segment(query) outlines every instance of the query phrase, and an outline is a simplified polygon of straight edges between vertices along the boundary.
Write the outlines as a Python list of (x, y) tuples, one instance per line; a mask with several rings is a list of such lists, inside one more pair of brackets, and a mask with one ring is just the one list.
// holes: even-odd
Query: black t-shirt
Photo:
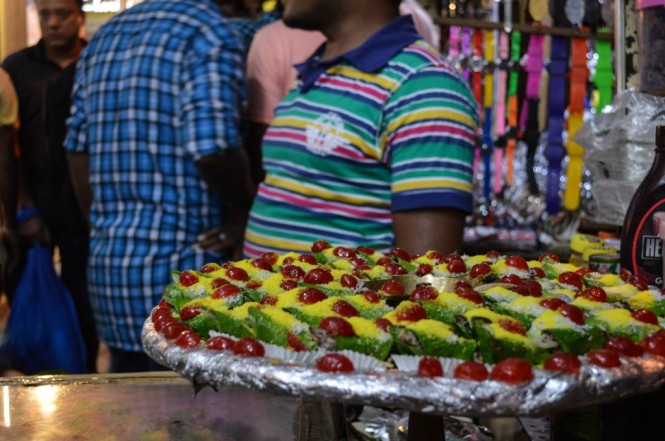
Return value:
[(46, 58), (43, 40), (36, 45), (29, 47), (8, 56), (3, 62), (2, 66), (9, 74), (15, 87), (19, 103), (19, 113), (20, 127), (18, 135), (18, 141), (25, 170), (27, 185), (36, 205), (50, 228), (54, 230), (64, 226), (85, 228), (86, 223), (82, 217), (72, 186), (63, 145), (66, 132), (66, 119), (69, 115), (71, 91), (75, 72), (75, 65), (71, 65), (63, 70), (56, 64)]

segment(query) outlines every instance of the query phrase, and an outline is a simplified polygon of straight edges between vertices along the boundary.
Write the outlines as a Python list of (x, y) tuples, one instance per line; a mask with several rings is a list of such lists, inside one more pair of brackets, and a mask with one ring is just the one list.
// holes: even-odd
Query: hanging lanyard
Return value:
[(461, 28), (457, 26), (450, 26), (449, 30), (448, 47), (448, 59), (450, 63), (456, 66), (459, 61), (460, 53), (460, 48)]
[(472, 72), (471, 77), (473, 95), (479, 107), (479, 111), (482, 111), (483, 101), (482, 91), (483, 81), (483, 72), (485, 64), (483, 58), (483, 32), (480, 28), (474, 31), (473, 40), (473, 56), (471, 57), (470, 66)]
[(534, 22), (541, 22), (548, 16), (549, 12), (549, 4), (548, 0), (529, 0), (528, 9), (530, 15)]
[(586, 63), (587, 41), (581, 38), (573, 38), (571, 49), (571, 62), (569, 83), (570, 87), (570, 94), (568, 112), (568, 139), (566, 147), (569, 158), (566, 186), (564, 193), (564, 207), (570, 211), (575, 211), (579, 207), (580, 195), (580, 185), (583, 172), (583, 162), (584, 148), (574, 141), (575, 134), (583, 123), (584, 105), (588, 76), (588, 71)]
[[(484, 164), (484, 181), (483, 194), (486, 201), (489, 201), (491, 190), (492, 173), (491, 172), (491, 160), (493, 151), (492, 122), (493, 124), (492, 114), (492, 110), (494, 99), (493, 82), (494, 74), (490, 67), (485, 73), (483, 103), (485, 118), (482, 137), (482, 152)], [(485, 33), (484, 57), (486, 66), (491, 66), (494, 60), (494, 31), (488, 29)]]
[[(498, 40), (498, 45), (495, 46), (495, 58), (496, 62), (495, 79), (496, 100), (495, 101), (495, 134), (496, 140), (494, 152), (495, 161), (494, 166), (493, 190), (495, 194), (499, 194), (502, 190), (503, 186), (503, 161), (506, 144), (505, 133), (506, 135), (506, 91), (508, 75), (509, 38), (508, 33), (512, 27), (511, 17), (512, 13), (511, 2), (507, 1), (504, 5), (504, 13), (505, 15), (504, 26), (505, 31), (495, 31), (495, 40)], [(498, 22), (499, 18), (499, 6), (498, 2), (494, 2), (493, 9), (493, 19)]]
[[(469, 64), (468, 61), (470, 60), (472, 52), (472, 47), (471, 43), (473, 32), (471, 28), (466, 27), (462, 28), (461, 49), (461, 55), (463, 60), (467, 60), (467, 65)], [(465, 68), (462, 71), (462, 75), (468, 82), (470, 77), (469, 70)]]
[[(484, 69), (484, 64), (482, 48), (483, 42), (483, 37), (482, 30), (478, 29), (473, 33), (473, 46), (472, 50), (473, 54), (469, 61), (471, 89), (477, 105), (478, 112), (482, 120), (483, 110), (482, 79), (482, 73)], [(473, 168), (476, 175), (480, 165), (482, 145), (475, 149)], [(477, 128), (477, 136), (482, 140), (482, 125)]]
[(548, 163), (548, 170), (546, 192), (546, 209), (549, 214), (557, 214), (560, 210), (560, 198), (559, 193), (561, 169), (561, 163), (565, 155), (562, 136), (564, 128), (566, 97), (564, 92), (566, 88), (566, 76), (568, 64), (568, 40), (563, 37), (552, 37), (550, 60), (548, 68), (550, 77), (548, 111), (548, 142), (545, 152)]
[(540, 88), (540, 79), (544, 65), (543, 58), (543, 49), (544, 35), (532, 34), (529, 38), (528, 56), (525, 67), (527, 74), (527, 79), (525, 103), (522, 108), (522, 112), (520, 116), (520, 126), (524, 127), (523, 138), (527, 146), (526, 167), (529, 189), (532, 194), (538, 194), (538, 188), (534, 171), (535, 163), (535, 156), (539, 141), (540, 135), (538, 117), (539, 96)]
[[(543, 55), (543, 49), (544, 35), (534, 34), (529, 36), (529, 44), (527, 52), (527, 60), (524, 68), (527, 74), (526, 91), (526, 99), (531, 99), (538, 100), (539, 96), (541, 74), (544, 66)], [(528, 106), (523, 106), (520, 116), (520, 126), (525, 128), (528, 114)]]
[(511, 37), (510, 52), (511, 52), (509, 77), (507, 95), (508, 95), (507, 112), (508, 125), (510, 129), (506, 147), (506, 185), (511, 186), (514, 181), (514, 151), (516, 143), (517, 130), (518, 126), (518, 96), (519, 74), (519, 65), (521, 46), (521, 34), (517, 31), (513, 31)]
[[(596, 52), (598, 56), (598, 60), (593, 80), (595, 86), (598, 92), (598, 101), (596, 106), (596, 110), (600, 110), (611, 103), (613, 98), (613, 91), (612, 87), (614, 80), (612, 61), (612, 52), (611, 45), (609, 40), (596, 40)], [(608, 29), (603, 29), (598, 32), (608, 33)]]

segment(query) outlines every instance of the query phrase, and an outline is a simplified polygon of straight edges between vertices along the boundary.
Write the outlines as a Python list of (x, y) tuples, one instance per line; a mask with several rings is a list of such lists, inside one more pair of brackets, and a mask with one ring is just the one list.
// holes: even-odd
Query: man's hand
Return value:
[(223, 227), (216, 227), (201, 233), (198, 237), (194, 247), (204, 249), (213, 252), (217, 252), (228, 251), (234, 261), (242, 259), (242, 250), (244, 238), (244, 234), (248, 215), (247, 211), (235, 210)]
[(0, 245), (4, 246), (4, 252), (6, 253), (0, 261), (0, 266), (4, 265), (8, 268), (14, 266), (19, 262), (20, 258), (19, 238), (16, 230), (10, 229), (0, 226)]
[(38, 243), (47, 246), (51, 244), (51, 237), (47, 227), (42, 217), (35, 215), (26, 220), (18, 229), (18, 234), (22, 239), (28, 243), (34, 244)]

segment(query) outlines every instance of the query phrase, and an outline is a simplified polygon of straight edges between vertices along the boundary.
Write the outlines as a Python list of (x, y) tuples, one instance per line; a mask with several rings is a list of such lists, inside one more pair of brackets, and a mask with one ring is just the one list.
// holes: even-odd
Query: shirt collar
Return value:
[[(29, 47), (30, 55), (32, 57), (36, 60), (42, 63), (49, 63), (59, 67), (56, 63), (47, 58), (46, 53), (45, 43), (42, 37), (34, 46)], [(84, 48), (87, 44), (87, 40), (81, 38), (80, 40)]]
[(360, 70), (367, 73), (375, 72), (384, 67), (402, 49), (420, 38), (410, 15), (405, 15), (397, 18), (389, 23), (358, 47), (346, 53), (332, 59), (321, 62), (320, 58), (324, 44), (306, 61), (295, 66), (303, 81), (302, 91), (305, 91), (312, 87), (317, 78), (330, 67), (343, 60), (347, 61)]

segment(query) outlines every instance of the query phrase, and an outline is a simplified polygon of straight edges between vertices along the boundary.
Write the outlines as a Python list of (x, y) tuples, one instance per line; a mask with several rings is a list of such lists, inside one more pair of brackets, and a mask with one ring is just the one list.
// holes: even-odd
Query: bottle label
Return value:
[(604, 273), (619, 274), (620, 266), (620, 255), (615, 253), (611, 254), (595, 254), (591, 256), (590, 255), (588, 267), (594, 271)]
[(640, 274), (646, 277), (650, 285), (654, 285), (659, 287), (663, 287), (663, 242), (659, 235), (660, 225), (661, 220), (665, 220), (665, 199), (661, 199), (651, 206), (640, 220), (635, 236), (632, 240), (630, 252), (632, 265), (636, 273)]

